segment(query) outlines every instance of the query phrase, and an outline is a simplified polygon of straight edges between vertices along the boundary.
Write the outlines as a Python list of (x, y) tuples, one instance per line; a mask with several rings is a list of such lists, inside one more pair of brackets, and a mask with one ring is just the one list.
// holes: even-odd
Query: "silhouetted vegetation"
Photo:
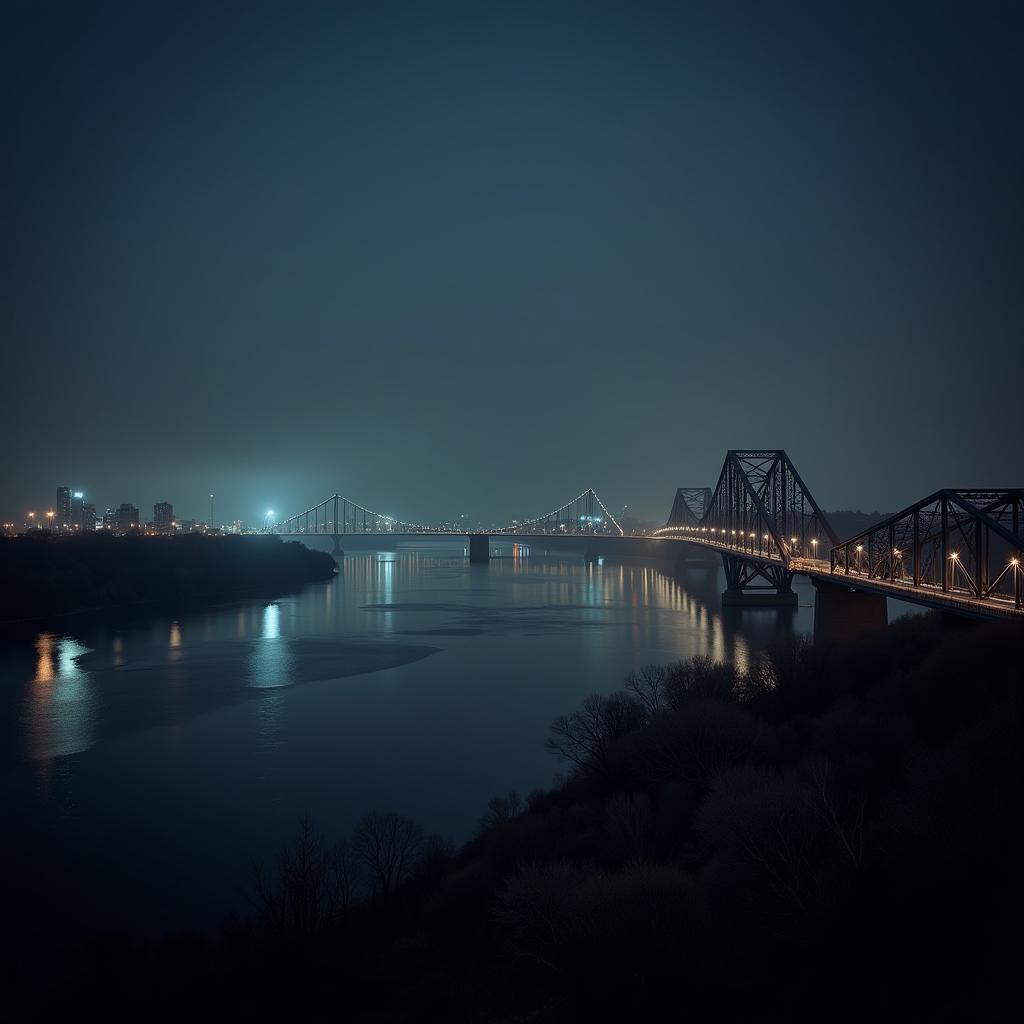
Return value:
[(42, 535), (0, 539), (0, 576), (5, 582), (0, 594), (0, 621), (63, 614), (82, 610), (143, 603), (183, 605), (242, 596), (278, 594), (331, 576), (337, 566), (331, 555), (271, 536), (205, 538), (197, 534), (178, 537), (112, 537), (103, 533), (71, 538)]
[(259, 876), (252, 919), (232, 924), (218, 945), (179, 935), (152, 949), (107, 939), (84, 950), (48, 1014), (102, 1005), (106, 1015), (174, 1019), (196, 1010), (237, 1019), (393, 1021), (617, 1021), (713, 1017), (725, 1021), (1000, 1020), (1015, 1017), (1018, 933), (1021, 918), (1022, 636), (1019, 628), (994, 624), (945, 635), (931, 616), (898, 621), (882, 634), (841, 649), (787, 642), (743, 671), (702, 659), (638, 669), (619, 693), (593, 696), (553, 723), (550, 744), (571, 771), (555, 788), (523, 798), (514, 791), (491, 801), (472, 840), (457, 850), (395, 814), (366, 816), (349, 842), (331, 847), (308, 823), (271, 873)]

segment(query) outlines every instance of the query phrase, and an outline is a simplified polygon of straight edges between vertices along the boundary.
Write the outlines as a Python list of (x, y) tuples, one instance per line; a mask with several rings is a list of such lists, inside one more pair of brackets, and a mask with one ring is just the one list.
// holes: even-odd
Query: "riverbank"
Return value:
[(0, 540), (0, 577), (5, 581), (0, 597), (0, 626), (26, 620), (137, 605), (192, 606), (239, 597), (281, 594), (332, 576), (337, 566), (331, 555), (271, 536), (209, 538), (197, 535), (178, 537), (115, 537), (99, 534), (80, 537), (30, 536)]

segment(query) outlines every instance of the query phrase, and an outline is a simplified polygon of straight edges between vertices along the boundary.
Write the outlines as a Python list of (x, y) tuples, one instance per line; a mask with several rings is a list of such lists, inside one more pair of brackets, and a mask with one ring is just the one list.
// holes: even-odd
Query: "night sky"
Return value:
[(7, 1), (0, 26), (0, 328), (2, 335), (0, 515), (53, 505), (58, 483), (81, 488), (97, 506), (172, 500), (178, 515), (206, 518), (212, 489), (220, 522), (298, 510), (335, 491), (397, 517), (499, 519), (543, 513), (592, 485), (610, 506), (664, 520), (677, 485), (714, 485), (727, 447), (785, 447), (823, 507), (894, 510), (941, 486), (1022, 485), (1024, 137), (1021, 4), (735, 4), (576, 4), (52, 3)]

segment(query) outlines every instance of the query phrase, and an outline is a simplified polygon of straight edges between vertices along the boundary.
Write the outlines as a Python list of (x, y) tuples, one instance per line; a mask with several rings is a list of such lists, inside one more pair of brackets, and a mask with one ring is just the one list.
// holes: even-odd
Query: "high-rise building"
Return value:
[(154, 504), (154, 525), (156, 533), (161, 534), (171, 534), (173, 531), (173, 521), (174, 521), (172, 504), (168, 502), (162, 502)]
[(117, 522), (116, 513), (114, 509), (108, 507), (105, 511), (102, 520), (102, 526), (105, 531), (115, 532)]
[(80, 532), (83, 528), (83, 504), (84, 494), (80, 491), (74, 491), (71, 495), (71, 509), (69, 522), (65, 525), (67, 529)]
[(94, 532), (96, 528), (96, 509), (94, 503), (84, 503), (83, 501), (81, 515), (81, 532)]
[(122, 503), (117, 507), (115, 523), (115, 532), (121, 535), (138, 532), (140, 527), (140, 517), (138, 508), (130, 503)]
[(71, 491), (69, 487), (61, 486), (56, 489), (57, 492), (56, 525), (62, 528), (67, 528), (71, 525), (72, 521)]

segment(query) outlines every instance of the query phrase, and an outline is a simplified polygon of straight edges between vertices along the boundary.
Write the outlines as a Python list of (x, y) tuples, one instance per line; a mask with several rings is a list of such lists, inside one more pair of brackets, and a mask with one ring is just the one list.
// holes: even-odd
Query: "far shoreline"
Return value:
[[(97, 535), (81, 537), (19, 537), (0, 540), (0, 573), (8, 585), (0, 599), (0, 629), (7, 630), (49, 622), (130, 609), (189, 610), (298, 592), (309, 583), (330, 581), (339, 571), (333, 555), (274, 537), (113, 537)], [(30, 615), (3, 615), (16, 609), (29, 609)]]

